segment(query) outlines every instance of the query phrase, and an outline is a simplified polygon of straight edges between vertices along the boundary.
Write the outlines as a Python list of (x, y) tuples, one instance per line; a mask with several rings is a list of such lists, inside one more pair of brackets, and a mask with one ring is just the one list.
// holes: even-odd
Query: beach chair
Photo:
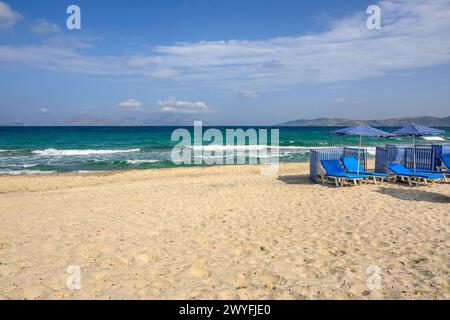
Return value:
[(450, 177), (450, 170), (432, 170), (420, 169), (416, 169), (416, 173), (436, 174), (441, 174), (443, 176), (443, 180), (446, 182), (448, 182), (447, 179), (447, 175), (449, 175)]
[(444, 168), (448, 169), (446, 170), (445, 171), (450, 173), (450, 154), (443, 154), (438, 158), (441, 160), (442, 164), (440, 167), (441, 171)]
[(418, 172), (413, 172), (400, 164), (389, 164), (388, 166), (389, 170), (394, 174), (395, 180), (399, 178), (403, 181), (407, 181), (410, 186), (414, 183), (418, 185), (422, 180), (425, 185), (430, 181), (433, 182), (437, 180), (441, 180), (445, 177), (441, 174), (432, 173)]
[(322, 183), (330, 182), (334, 182), (336, 186), (340, 187), (340, 185), (344, 186), (345, 182), (353, 182), (356, 186), (358, 181), (362, 181), (369, 177), (366, 175), (356, 174), (350, 173), (346, 173), (338, 160), (320, 160), (321, 164), (325, 172), (325, 176), (322, 176)]
[(450, 154), (441, 154), (439, 158), (440, 158), (443, 163), (444, 163), (446, 167), (450, 169)]
[[(385, 179), (389, 181), (389, 175), (384, 173), (371, 172), (369, 171), (364, 170), (364, 169), (355, 157), (342, 157), (341, 161), (344, 167), (348, 173), (357, 173), (369, 176), (371, 178), (372, 178), (375, 184), (377, 183), (377, 179), (379, 179), (381, 184)], [(358, 165), (359, 167), (359, 172), (358, 169)]]
[(450, 154), (444, 154), (439, 157), (442, 163), (442, 165), (438, 168), (439, 170), (416, 169), (416, 172), (419, 173), (441, 174), (444, 176), (444, 181), (447, 182), (447, 176), (450, 176)]

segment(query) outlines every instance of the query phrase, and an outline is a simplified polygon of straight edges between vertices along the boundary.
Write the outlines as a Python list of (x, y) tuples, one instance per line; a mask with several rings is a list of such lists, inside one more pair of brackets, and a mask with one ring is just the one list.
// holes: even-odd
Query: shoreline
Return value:
[[(99, 176), (132, 171), (162, 170), (171, 169), (198, 168), (221, 167), (246, 166), (260, 166), (263, 164), (252, 164), (247, 163), (243, 164), (232, 164), (194, 165), (190, 165), (158, 167), (148, 168), (125, 168), (121, 169), (101, 170), (96, 171), (94, 170), (84, 170), (61, 172), (57, 172), (50, 171), (46, 174), (44, 170), (42, 173), (34, 173), (30, 174), (24, 173), (16, 174), (0, 173), (0, 179), (3, 177), (34, 177), (57, 176), (62, 176), (69, 175), (73, 176), (92, 175), (97, 175)], [(296, 161), (280, 162), (279, 161), (279, 165), (302, 164), (309, 164), (309, 158), (307, 159), (297, 159)], [(369, 154), (367, 159), (369, 165), (373, 166), (375, 159), (374, 155)]]
[[(76, 149), (72, 146), (68, 149), (60, 147), (58, 149), (39, 147), (27, 149), (5, 149), (0, 154), (0, 176), (35, 175), (46, 175), (66, 173), (82, 174), (92, 172), (101, 172), (148, 169), (154, 169), (179, 167), (172, 162), (170, 154), (173, 148), (156, 149), (143, 147), (137, 148), (133, 145), (129, 145), (125, 150), (123, 146), (101, 146), (97, 145)], [(279, 151), (278, 157), (280, 163), (308, 162), (310, 149), (334, 148), (326, 143), (320, 142), (314, 145), (304, 146), (299, 142), (294, 142), (301, 145), (292, 145), (293, 140), (287, 145), (281, 145), (276, 147)], [(214, 146), (204, 145), (200, 147), (206, 152), (203, 162), (203, 166), (218, 157), (215, 152), (219, 152), (219, 157), (229, 146)], [(368, 157), (373, 158), (376, 146), (365, 146), (368, 151)], [(243, 145), (237, 145), (235, 157), (243, 157), (242, 149)], [(333, 147), (349, 147), (353, 144), (345, 144), (341, 146), (337, 145)], [(198, 166), (197, 164), (191, 163), (185, 166)], [(261, 160), (268, 158), (265, 154)], [(197, 155), (191, 161), (197, 160)], [(257, 147), (250, 145), (252, 149)]]
[[(147, 171), (160, 170), (171, 170), (197, 168), (205, 168), (222, 167), (245, 166), (261, 166), (261, 164), (250, 164), (246, 163), (244, 164), (224, 164), (202, 165), (177, 166), (167, 167), (141, 168), (143, 169), (135, 168), (113, 169), (111, 170), (87, 171), (55, 172), (26, 174), (28, 173), (14, 174), (0, 174), (0, 179), (3, 177), (35, 177), (58, 176), (86, 176), (90, 175), (97, 176), (109, 175), (118, 173)], [(309, 159), (297, 161), (287, 162), (280, 162), (279, 165), (300, 164), (309, 164)], [(369, 158), (368, 160), (370, 161), (373, 159)]]

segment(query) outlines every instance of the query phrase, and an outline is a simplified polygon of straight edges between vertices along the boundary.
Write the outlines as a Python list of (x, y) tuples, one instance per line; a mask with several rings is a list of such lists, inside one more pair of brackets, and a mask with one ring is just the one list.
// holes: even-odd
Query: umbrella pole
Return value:
[(359, 171), (360, 167), (360, 156), (362, 141), (362, 135), (360, 135), (359, 143), (358, 156), (358, 161), (357, 174), (359, 174), (360, 170)]
[(416, 172), (416, 146), (415, 141), (415, 137), (413, 134), (413, 146), (414, 146), (413, 150), (414, 156), (413, 154), (414, 164), (414, 172)]

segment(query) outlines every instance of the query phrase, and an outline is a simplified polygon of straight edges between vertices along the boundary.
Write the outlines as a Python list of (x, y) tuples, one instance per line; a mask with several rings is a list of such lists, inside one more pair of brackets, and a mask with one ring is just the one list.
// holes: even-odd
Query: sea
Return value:
[[(192, 127), (170, 127), (166, 126), (156, 127), (43, 127), (0, 127), (0, 175), (16, 175), (49, 174), (69, 172), (81, 173), (88, 172), (99, 172), (134, 169), (150, 169), (167, 168), (181, 166), (172, 162), (171, 153), (174, 147), (180, 141), (172, 141), (171, 137), (174, 130), (183, 128), (189, 131), (194, 136)], [(308, 160), (310, 148), (325, 147), (359, 146), (359, 137), (350, 136), (344, 137), (332, 135), (332, 131), (339, 127), (320, 127), (279, 127), (279, 145), (278, 149), (280, 162), (302, 162)], [(407, 144), (412, 142), (411, 138), (392, 138), (388, 140), (379, 138), (363, 138), (363, 146), (367, 148), (369, 155), (375, 156), (375, 146), (381, 146), (387, 143)], [(275, 127), (215, 127), (225, 135), (227, 129), (266, 129), (270, 132)], [(236, 146), (235, 154), (262, 147), (257, 145), (250, 145), (248, 141), (242, 145)], [(440, 128), (446, 130), (444, 139), (450, 139), (450, 128)], [(219, 151), (230, 147), (214, 145), (213, 149)], [(379, 129), (391, 132), (397, 128), (384, 128)], [(203, 148), (208, 148), (208, 142), (203, 142)], [(422, 140), (417, 143), (430, 143), (430, 141)], [(206, 164), (196, 164), (182, 164), (185, 166)], [(203, 127), (204, 132), (209, 127)]]

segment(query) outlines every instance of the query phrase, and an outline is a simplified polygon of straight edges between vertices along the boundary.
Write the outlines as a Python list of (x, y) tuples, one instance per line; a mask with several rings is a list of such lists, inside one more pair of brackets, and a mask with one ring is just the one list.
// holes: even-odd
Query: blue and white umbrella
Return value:
[(413, 137), (413, 144), (414, 148), (413, 152), (414, 162), (414, 173), (416, 170), (416, 146), (415, 139), (416, 137), (427, 136), (436, 136), (443, 135), (444, 131), (442, 130), (428, 127), (412, 123), (413, 124), (411, 124), (400, 129), (392, 133), (392, 136), (403, 137)]
[[(391, 134), (387, 132), (374, 128), (368, 125), (361, 124), (359, 125), (350, 127), (337, 130), (332, 132), (334, 135), (343, 136), (348, 136), (346, 135), (355, 136), (359, 136), (358, 162), (358, 165), (360, 161), (360, 152), (362, 144), (362, 136), (376, 137), (387, 138), (391, 137)], [(359, 175), (359, 165), (358, 166), (357, 172)]]

